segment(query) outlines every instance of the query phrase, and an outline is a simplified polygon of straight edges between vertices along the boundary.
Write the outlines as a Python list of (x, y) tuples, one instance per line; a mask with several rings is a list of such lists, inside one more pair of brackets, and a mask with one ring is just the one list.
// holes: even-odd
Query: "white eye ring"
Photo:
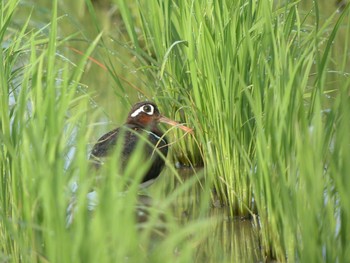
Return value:
[(143, 112), (144, 112), (149, 115), (153, 115), (154, 111), (154, 107), (152, 105), (148, 104), (146, 106), (145, 104), (142, 108)]
[[(141, 107), (134, 111), (131, 115), (131, 117), (135, 117), (141, 112), (143, 112), (149, 115), (153, 115), (154, 113), (154, 107), (152, 105), (148, 104), (146, 105), (145, 105)], [(148, 108), (146, 111), (145, 107), (149, 107), (149, 111)]]

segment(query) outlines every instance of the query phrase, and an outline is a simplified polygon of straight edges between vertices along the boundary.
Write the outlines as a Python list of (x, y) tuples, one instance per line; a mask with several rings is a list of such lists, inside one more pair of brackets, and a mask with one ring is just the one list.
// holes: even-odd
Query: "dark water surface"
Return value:
[[(178, 188), (188, 183), (188, 179), (193, 181), (190, 184), (189, 188), (178, 194), (172, 204), (173, 213), (177, 220), (185, 227), (189, 224), (202, 220), (207, 220), (211, 223), (205, 225), (205, 227), (198, 235), (204, 234), (200, 242), (194, 242), (193, 247), (196, 257), (194, 262), (259, 262), (263, 261), (261, 246), (259, 238), (259, 230), (254, 219), (231, 218), (227, 207), (216, 207), (212, 205), (213, 200), (205, 196), (208, 192), (196, 177), (196, 174), (190, 169), (186, 168), (177, 170), (183, 182), (176, 179), (170, 170), (166, 169), (155, 183), (146, 190), (149, 195), (140, 197), (141, 203), (145, 203), (148, 206), (153, 204), (156, 206), (158, 198), (164, 198), (175, 191)], [(142, 212), (139, 220), (144, 222), (147, 220)]]

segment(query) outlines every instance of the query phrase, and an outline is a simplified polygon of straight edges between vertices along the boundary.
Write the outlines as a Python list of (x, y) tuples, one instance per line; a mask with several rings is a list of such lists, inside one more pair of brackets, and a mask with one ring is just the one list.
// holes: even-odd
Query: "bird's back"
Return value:
[[(104, 159), (113, 154), (113, 152), (116, 148), (117, 144), (123, 143), (122, 151), (118, 163), (123, 169), (127, 164), (130, 157), (134, 152), (137, 147), (138, 143), (142, 144), (143, 152), (141, 150), (140, 161), (144, 161), (151, 160), (151, 165), (147, 172), (143, 177), (142, 183), (157, 178), (164, 166), (164, 158), (166, 157), (168, 150), (167, 141), (165, 137), (137, 126), (129, 125), (125, 125), (121, 127), (111, 131), (102, 136), (94, 146), (91, 152), (90, 159), (95, 165), (98, 168), (104, 161)], [(159, 151), (163, 156), (163, 157), (159, 155)]]

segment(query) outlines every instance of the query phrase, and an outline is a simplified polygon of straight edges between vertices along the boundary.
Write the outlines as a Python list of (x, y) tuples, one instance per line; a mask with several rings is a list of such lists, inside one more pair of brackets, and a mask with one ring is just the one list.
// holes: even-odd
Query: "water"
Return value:
[[(191, 246), (191, 251), (195, 254), (194, 262), (259, 262), (263, 261), (257, 221), (245, 218), (231, 218), (228, 207), (221, 207), (212, 205), (213, 200), (208, 195), (210, 188), (205, 186), (201, 179), (201, 170), (195, 172), (188, 168), (177, 169), (180, 178), (175, 178), (174, 173), (171, 169), (167, 168), (161, 174), (154, 184), (142, 191), (138, 196), (137, 206), (135, 207), (136, 227), (141, 231), (149, 231), (151, 234), (151, 243), (146, 244), (148, 252), (147, 253), (151, 254), (159, 248), (159, 244), (169, 235), (174, 238), (174, 233), (168, 228), (172, 226), (168, 219), (170, 215), (173, 223), (179, 224), (184, 229), (189, 228), (186, 239), (186, 246)], [(67, 227), (69, 228), (74, 220), (74, 214), (76, 202), (74, 195), (78, 188), (77, 184), (73, 184), (71, 188), (73, 194), (70, 205), (67, 209)], [(98, 192), (92, 191), (87, 195), (89, 212), (93, 214), (99, 203)], [(182, 253), (182, 248), (180, 247), (173, 253)], [(169, 204), (163, 211), (164, 202), (169, 202)], [(119, 198), (125, 198), (122, 192)], [(166, 209), (170, 207), (171, 213)], [(196, 231), (192, 231), (192, 226)]]
[[(201, 231), (205, 237), (198, 243), (194, 243), (193, 246), (196, 251), (196, 262), (258, 262), (263, 261), (259, 232), (258, 225), (253, 219), (248, 219), (235, 217), (235, 218), (230, 217), (228, 207), (216, 207), (212, 205), (212, 199), (202, 196), (208, 193), (207, 189), (203, 189), (201, 182), (192, 176), (196, 176), (190, 168), (183, 168), (177, 170), (183, 183), (192, 179), (194, 182), (192, 186), (182, 193), (178, 195), (172, 205), (173, 214), (181, 224), (185, 226), (198, 220), (208, 220), (211, 222)], [(149, 196), (145, 198), (148, 207), (153, 203), (157, 203), (157, 199), (175, 192), (177, 187), (181, 187), (182, 183), (180, 183), (178, 179), (174, 179), (172, 174), (168, 169), (161, 174), (159, 178), (148, 190)], [(145, 221), (144, 213), (141, 215), (141, 222)], [(158, 195), (156, 194), (157, 190), (162, 192)]]

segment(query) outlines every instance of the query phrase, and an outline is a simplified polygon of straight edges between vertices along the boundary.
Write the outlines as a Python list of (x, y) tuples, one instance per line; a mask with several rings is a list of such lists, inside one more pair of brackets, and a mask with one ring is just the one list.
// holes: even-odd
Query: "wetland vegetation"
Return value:
[[(339, 11), (334, 1), (251, 1), (247, 0), (197, 1), (145, 1), (103, 0), (53, 1), (7, 0), (0, 3), (0, 154), (0, 262), (251, 262), (276, 260), (280, 262), (346, 262), (350, 260), (350, 135), (350, 6), (344, 1)], [(147, 99), (155, 101), (163, 113), (194, 128), (195, 134), (186, 136), (172, 128), (166, 133), (172, 142), (165, 170), (155, 184), (140, 193), (137, 180), (126, 191), (115, 167), (108, 163), (103, 169), (98, 190), (98, 203), (91, 212), (87, 195), (96, 185), (96, 179), (91, 174), (87, 158), (92, 146), (100, 135), (120, 125), (134, 102)], [(72, 181), (78, 182), (79, 187), (75, 194), (74, 220), (67, 226), (67, 208), (72, 201)], [(131, 177), (146, 167), (142, 164), (131, 161), (124, 176)]]

